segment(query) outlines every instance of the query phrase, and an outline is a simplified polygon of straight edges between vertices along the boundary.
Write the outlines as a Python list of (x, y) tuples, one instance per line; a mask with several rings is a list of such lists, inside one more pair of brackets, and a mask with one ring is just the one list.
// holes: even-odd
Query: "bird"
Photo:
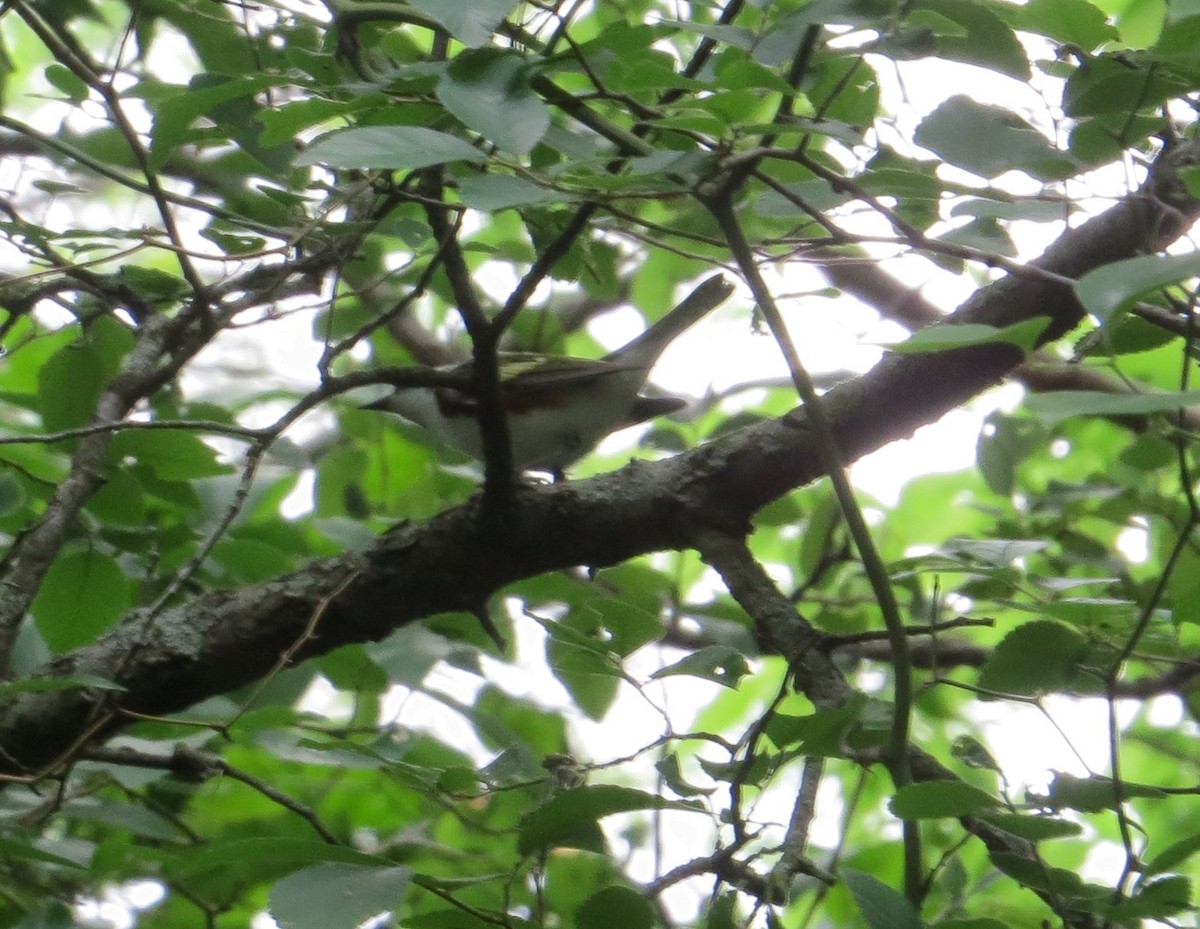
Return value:
[[(518, 471), (541, 471), (560, 477), (566, 468), (581, 458), (609, 433), (683, 408), (688, 402), (678, 397), (651, 397), (640, 394), (650, 372), (667, 345), (732, 294), (734, 286), (718, 274), (701, 283), (686, 299), (628, 343), (599, 360), (524, 352), (498, 353), (501, 404), (505, 410), (514, 467)], [(478, 417), (479, 399), (472, 385), (473, 361), (434, 369), (462, 379), (463, 387), (403, 386), (362, 408), (393, 413), (426, 429), (438, 443), (451, 446), (482, 462), (485, 457)]]

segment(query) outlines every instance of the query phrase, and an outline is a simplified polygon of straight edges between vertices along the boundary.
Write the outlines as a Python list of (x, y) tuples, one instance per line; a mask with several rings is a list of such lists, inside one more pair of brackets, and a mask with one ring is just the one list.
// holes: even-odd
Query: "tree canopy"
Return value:
[[(1151, 0), (784, 0), (701, 3), (472, 0), (10, 0), (2, 5), (4, 218), (0, 235), (0, 925), (262, 925), (428, 929), (834, 927), (975, 929), (1193, 925), (1200, 834), (1200, 550), (1197, 546), (1195, 253), (1186, 238), (1200, 210), (1200, 6)], [(648, 326), (716, 272), (737, 288), (678, 363), (712, 386), (683, 413), (599, 449), (554, 483), (514, 475), (499, 382), (500, 350), (602, 357), (612, 317)], [(394, 385), (445, 385), (440, 363), (473, 358), (485, 462), (473, 463), (363, 403)], [(853, 488), (848, 466), (960, 408), (987, 410), (971, 469), (932, 460), (885, 502)], [(873, 359), (856, 372), (809, 351), (830, 326)], [(778, 346), (778, 378), (736, 363), (749, 343)], [(973, 404), (1007, 382), (1012, 403)], [(1077, 765), (1051, 770), (1064, 748), (1081, 750)], [(1045, 720), (1050, 740), (1011, 730)]]

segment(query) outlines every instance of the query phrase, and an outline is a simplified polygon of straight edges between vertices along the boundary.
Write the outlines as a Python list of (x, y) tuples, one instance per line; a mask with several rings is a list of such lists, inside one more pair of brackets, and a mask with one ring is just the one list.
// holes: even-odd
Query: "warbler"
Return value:
[[(676, 397), (647, 397), (640, 393), (654, 364), (670, 342), (726, 299), (734, 287), (719, 274), (702, 283), (676, 307), (627, 344), (599, 360), (528, 353), (501, 353), (499, 357), (501, 402), (505, 411), (514, 465), (519, 471), (546, 471), (558, 476), (611, 432), (683, 408), (687, 401)], [(478, 398), (472, 387), (414, 387), (400, 388), (363, 408), (392, 412), (427, 429), (436, 441), (456, 448), (481, 461), (484, 457), (478, 419)], [(469, 361), (436, 369), (463, 377), (464, 385), (470, 385), (474, 362)]]

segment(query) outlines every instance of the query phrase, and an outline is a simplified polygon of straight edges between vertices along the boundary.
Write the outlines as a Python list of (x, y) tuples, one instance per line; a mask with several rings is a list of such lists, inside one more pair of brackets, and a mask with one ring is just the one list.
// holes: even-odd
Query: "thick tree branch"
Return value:
[[(304, 569), (268, 583), (209, 593), (164, 612), (148, 630), (134, 617), (95, 644), (52, 662), (42, 672), (47, 678), (92, 673), (123, 686), (119, 707), (140, 713), (166, 714), (258, 679), (303, 635), (314, 611), (351, 574), (356, 578), (328, 606), (317, 631), (295, 655), (298, 661), (348, 643), (378, 640), (404, 625), (438, 613), (469, 611), (506, 585), (543, 572), (582, 564), (603, 567), (646, 552), (694, 547), (714, 527), (740, 533), (759, 507), (824, 473), (817, 449), (799, 411), (743, 430), (667, 461), (641, 463), (586, 481), (518, 490), (501, 538), (484, 530), (475, 503), (449, 511), (422, 525), (401, 525), (364, 552), (316, 561)], [(889, 357), (857, 380), (830, 391), (824, 399), (845, 461), (852, 461), (931, 422), (996, 382), (1021, 361), (1019, 351), (1005, 346), (985, 346), (942, 353)], [(1157, 248), (1184, 230), (1200, 211), (1161, 168), (1141, 192), (1064, 236), (1035, 264), (1056, 274), (1077, 276), (1095, 267)], [(84, 689), (19, 695), (0, 711), (0, 770), (17, 776), (38, 772), (62, 757), (93, 724), (95, 738), (113, 733), (130, 720), (117, 709), (98, 725), (93, 717), (103, 695)], [(1010, 276), (976, 293), (952, 319), (1006, 325), (1040, 314), (1054, 317), (1049, 339), (1070, 330), (1083, 313), (1068, 287), (1027, 276)]]

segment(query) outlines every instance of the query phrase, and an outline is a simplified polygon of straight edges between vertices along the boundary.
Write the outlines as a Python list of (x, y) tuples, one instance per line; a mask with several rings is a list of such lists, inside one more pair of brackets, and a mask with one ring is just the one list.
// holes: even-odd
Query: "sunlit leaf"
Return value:
[(906, 786), (900, 789), (889, 804), (890, 811), (899, 818), (913, 820), (965, 816), (997, 806), (1000, 801), (986, 792), (969, 784), (953, 781), (930, 781)]
[(1102, 320), (1108, 320), (1118, 312), (1129, 307), (1141, 296), (1159, 288), (1186, 281), (1200, 275), (1200, 254), (1193, 253), (1182, 255), (1147, 255), (1107, 264), (1086, 273), (1074, 285), (1076, 294), (1086, 309)]
[(276, 922), (288, 929), (327, 929), (334, 926), (351, 927), (359, 925), (369, 918), (394, 907), (400, 902), (410, 877), (410, 869), (394, 866), (372, 867), (347, 863), (330, 862), (315, 865), (292, 874), (275, 884), (270, 895), (269, 911)]

